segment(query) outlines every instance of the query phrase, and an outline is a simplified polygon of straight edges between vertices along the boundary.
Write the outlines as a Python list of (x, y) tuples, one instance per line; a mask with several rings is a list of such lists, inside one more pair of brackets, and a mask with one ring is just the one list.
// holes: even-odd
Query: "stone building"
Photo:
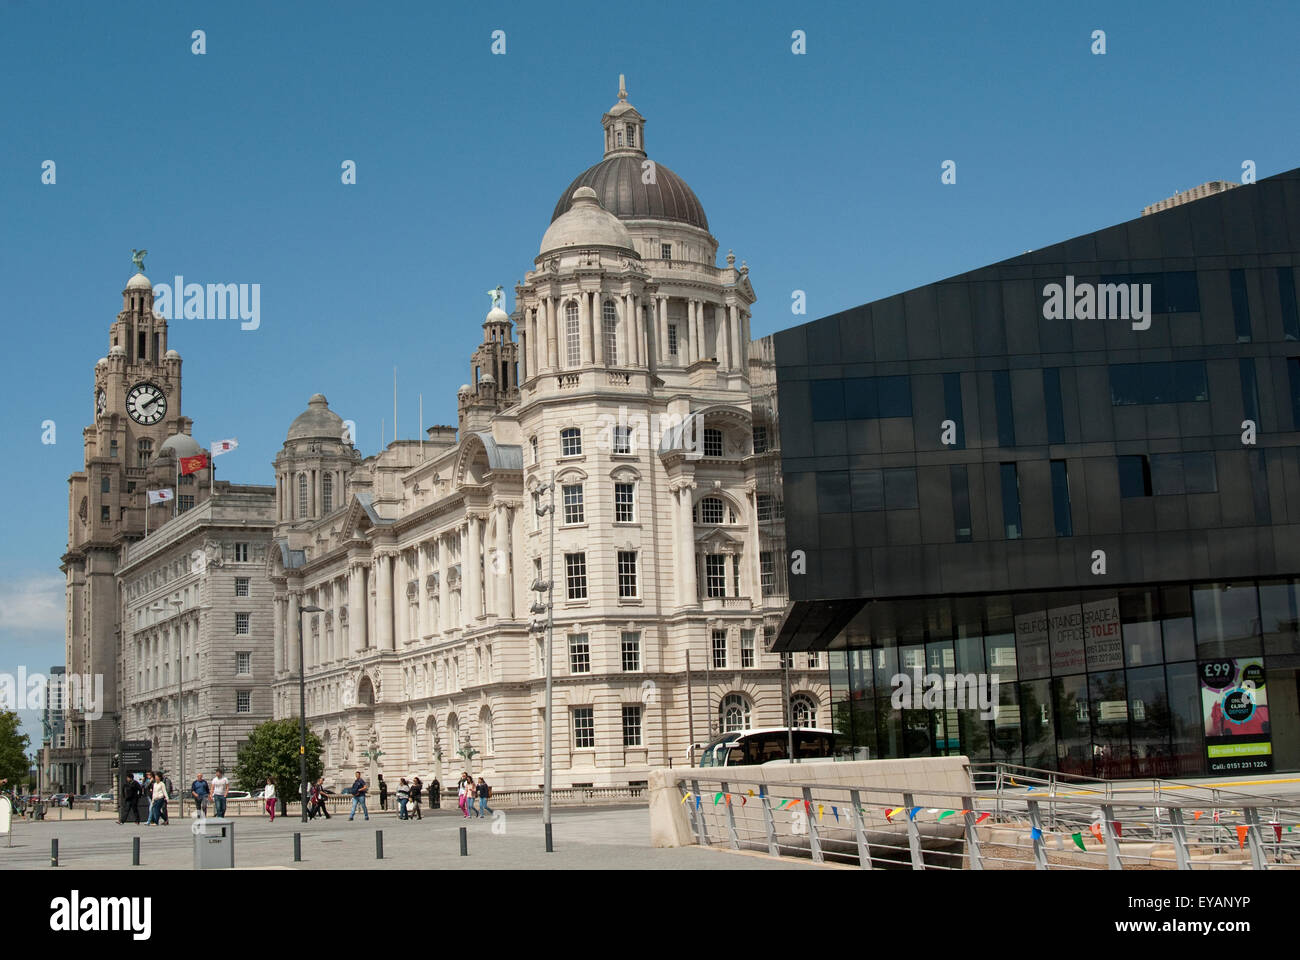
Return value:
[[(276, 462), (277, 526), (266, 574), (275, 585), (275, 716), (298, 714), (297, 630), (302, 622), (308, 722), (324, 742), (327, 778), (344, 781), (377, 748), (383, 769), (448, 780), (467, 767), (508, 788), (540, 785), (544, 744), (545, 636), (529, 630), (538, 579), (554, 583), (555, 783), (621, 785), (643, 781), (651, 767), (688, 762), (691, 744), (723, 729), (784, 723), (782, 658), (765, 650), (783, 609), (779, 563), (764, 532), (780, 524), (779, 497), (759, 493), (756, 477), (773, 468), (764, 425), (751, 416), (751, 384), (772, 358), (750, 353), (749, 317), (755, 298), (746, 267), (729, 254), (721, 268), (703, 207), (684, 180), (646, 155), (645, 120), (620, 89), (618, 102), (602, 117), (603, 158), (566, 188), (508, 315), (495, 302), (471, 362), (471, 381), (458, 390), (458, 426), (431, 428), (425, 441), (398, 441), (364, 461), (351, 449), (344, 423), (318, 394), (292, 425)], [(800, 722), (827, 721), (824, 666), (800, 653), (789, 679)], [(555, 510), (553, 554), (541, 487), (553, 481)]]

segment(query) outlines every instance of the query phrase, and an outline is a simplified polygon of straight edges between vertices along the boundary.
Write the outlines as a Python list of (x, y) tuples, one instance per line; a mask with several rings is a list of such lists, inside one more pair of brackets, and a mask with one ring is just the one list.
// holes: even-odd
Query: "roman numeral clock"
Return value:
[(159, 422), (166, 415), (167, 403), (164, 393), (157, 385), (146, 381), (138, 384), (131, 388), (126, 399), (127, 412), (134, 421), (143, 425), (152, 425)]

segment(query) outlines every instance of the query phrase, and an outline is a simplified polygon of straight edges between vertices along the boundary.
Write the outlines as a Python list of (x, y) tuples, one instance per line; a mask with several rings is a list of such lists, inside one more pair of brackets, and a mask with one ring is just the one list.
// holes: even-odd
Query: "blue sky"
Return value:
[[(721, 249), (747, 261), (757, 293), (756, 336), (1137, 216), (1142, 206), (1210, 179), (1239, 179), (1244, 159), (1263, 177), (1300, 165), (1295, 42), (1300, 12), (1291, 5), (1162, 3), (838, 4), (407, 4), (61, 4), (0, 0), (0, 131), (0, 272), (6, 316), (0, 415), (8, 458), (0, 493), (9, 507), (0, 560), (0, 672), (43, 670), (63, 659), (60, 557), (66, 538), (66, 476), (81, 467), (80, 429), (92, 420), (92, 374), (131, 271), (130, 249), (147, 247), (150, 279), (261, 284), (261, 329), (244, 332), (237, 321), (174, 321), (170, 344), (184, 356), (184, 409), (200, 442), (238, 436), (241, 448), (218, 463), (224, 479), (264, 483), (289, 423), (317, 390), (358, 427), (359, 446), (369, 455), (392, 430), (392, 368), (398, 367), (400, 435), (416, 436), (418, 395), (424, 394), (424, 423), (455, 423), (455, 388), (466, 379), (492, 286), (505, 285), (508, 310), (563, 188), (601, 156), (600, 114), (615, 102), (619, 72), (627, 74), (630, 99), (647, 118), (648, 154), (686, 178), (703, 202)], [(791, 316), (791, 291), (807, 292), (808, 316)], [(357, 162), (357, 185), (340, 184), (342, 161)], [(1106, 55), (1090, 54), (1092, 30), (1106, 31)], [(957, 184), (940, 184), (942, 161), (957, 162)], [(492, 31), (506, 31), (506, 55), (491, 55)], [(57, 443), (41, 444), (42, 421), (56, 421)], [(791, 53), (793, 30), (806, 31), (807, 54)], [(206, 54), (191, 54), (193, 30), (206, 31)], [(57, 183), (41, 184), (43, 161), (56, 161)]]

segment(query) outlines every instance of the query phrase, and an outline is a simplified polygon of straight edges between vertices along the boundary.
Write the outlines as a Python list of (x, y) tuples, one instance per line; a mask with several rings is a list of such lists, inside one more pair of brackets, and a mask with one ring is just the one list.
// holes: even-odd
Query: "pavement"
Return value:
[[(644, 805), (552, 809), (553, 853), (546, 853), (540, 810), (501, 810), (485, 819), (464, 819), (456, 808), (425, 812), (423, 821), (401, 821), (393, 814), (372, 814), (369, 822), (334, 815), (331, 820), (302, 823), (298, 816), (267, 818), (247, 816), (233, 818), (236, 869), (471, 869), (822, 870), (829, 868), (808, 862), (696, 847), (654, 848), (649, 843), (649, 811)], [(118, 824), (113, 820), (15, 821), (11, 847), (0, 838), (0, 868), (50, 870), (51, 839), (58, 839), (60, 868), (98, 870), (193, 869), (193, 824), (174, 816), (170, 826)], [(141, 836), (140, 868), (132, 867), (132, 837)], [(301, 832), (301, 862), (293, 862), (293, 833)], [(459, 827), (466, 826), (468, 857), (460, 856)], [(376, 859), (376, 831), (382, 831), (384, 859)]]

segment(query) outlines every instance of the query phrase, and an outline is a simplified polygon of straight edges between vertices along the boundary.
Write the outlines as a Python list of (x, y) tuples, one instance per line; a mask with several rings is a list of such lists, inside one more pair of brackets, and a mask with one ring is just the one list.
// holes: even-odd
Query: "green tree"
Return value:
[[(239, 747), (233, 775), (238, 786), (256, 796), (263, 790), (268, 776), (273, 778), (282, 809), (286, 808), (289, 801), (296, 801), (299, 796), (300, 765), (299, 761), (300, 727), (298, 717), (264, 722), (252, 730), (246, 742)], [(309, 781), (313, 781), (323, 773), (321, 740), (308, 728), (306, 739), (306, 768)]]
[(28, 780), (31, 764), (26, 752), (31, 744), (28, 734), (19, 732), (20, 719), (16, 711), (0, 711), (0, 778), (6, 778), (9, 782), (6, 786), (15, 790), (20, 789), (20, 784)]

